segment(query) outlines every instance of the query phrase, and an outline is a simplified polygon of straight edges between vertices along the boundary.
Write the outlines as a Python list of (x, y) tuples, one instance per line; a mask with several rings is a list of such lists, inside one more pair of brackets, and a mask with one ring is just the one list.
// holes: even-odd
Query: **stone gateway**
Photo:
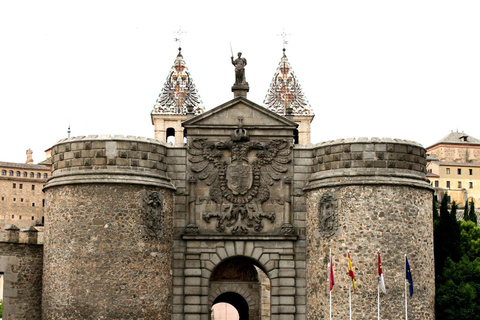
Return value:
[[(157, 139), (117, 136), (89, 136), (64, 139), (52, 146), (53, 172), (45, 187), (46, 203), (43, 265), (35, 264), (36, 271), (21, 266), (29, 261), (24, 256), (42, 257), (38, 246), (30, 254), (10, 230), (0, 243), (0, 266), (5, 275), (4, 319), (107, 319), (218, 320), (214, 306), (226, 302), (236, 309), (240, 320), (313, 320), (329, 318), (329, 253), (331, 249), (335, 281), (332, 296), (332, 314), (335, 319), (346, 319), (349, 313), (347, 249), (351, 256), (358, 289), (352, 296), (353, 318), (374, 319), (377, 314), (377, 250), (381, 252), (387, 295), (381, 295), (382, 320), (404, 318), (404, 253), (408, 255), (415, 283), (415, 297), (408, 300), (409, 319), (434, 319), (434, 279), (432, 201), (433, 192), (426, 177), (426, 152), (422, 146), (414, 142), (396, 139), (346, 139), (310, 144), (310, 124), (313, 112), (284, 54), (273, 82), (295, 78), (295, 88), (289, 94), (299, 94), (288, 99), (270, 97), (276, 90), (270, 90), (263, 105), (247, 100), (245, 88), (232, 87), (235, 98), (205, 112), (200, 99), (186, 99), (199, 96), (180, 53), (167, 78), (189, 83), (178, 88), (185, 91), (172, 105), (163, 95), (171, 95), (168, 88), (163, 90), (151, 114)], [(30, 273), (41, 274), (40, 284), (29, 299), (38, 300), (28, 317), (22, 317), (17, 295), (22, 293), (22, 276)], [(270, 105), (268, 101), (284, 101), (289, 105)]]

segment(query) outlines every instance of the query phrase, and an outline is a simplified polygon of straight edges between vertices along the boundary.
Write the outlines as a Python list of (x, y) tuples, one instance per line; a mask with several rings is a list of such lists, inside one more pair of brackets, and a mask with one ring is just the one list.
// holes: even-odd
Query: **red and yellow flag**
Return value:
[(356, 290), (355, 278), (352, 266), (352, 264), (349, 252), (348, 253), (348, 269), (349, 275), (351, 278), (353, 286), (353, 289)]

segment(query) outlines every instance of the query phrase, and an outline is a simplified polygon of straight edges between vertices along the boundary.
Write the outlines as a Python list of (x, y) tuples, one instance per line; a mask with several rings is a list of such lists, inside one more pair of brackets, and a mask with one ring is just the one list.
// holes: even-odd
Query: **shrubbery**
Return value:
[(447, 199), (445, 194), (440, 207), (440, 215), (435, 208), (434, 217), (434, 248), (435, 252), (436, 314), (436, 320), (471, 320), (480, 319), (480, 229), (477, 224), (473, 201), (469, 211), (465, 210), (464, 221), (456, 221), (456, 206), (453, 202), (449, 213)]

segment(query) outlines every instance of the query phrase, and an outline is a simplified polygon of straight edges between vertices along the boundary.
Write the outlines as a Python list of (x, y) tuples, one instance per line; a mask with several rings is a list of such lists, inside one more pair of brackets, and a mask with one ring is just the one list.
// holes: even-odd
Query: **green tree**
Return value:
[(473, 221), (460, 221), (459, 225), (460, 233), (460, 243), (459, 248), (461, 257), (459, 261), (454, 261), (449, 257), (447, 257), (442, 274), (436, 280), (436, 320), (455, 320), (480, 319), (480, 229)]
[(436, 317), (437, 320), (475, 320), (480, 319), (480, 305), (479, 301), (480, 291), (480, 258), (476, 258), (474, 261), (470, 261), (466, 256), (463, 256), (460, 261), (456, 263), (448, 258), (445, 265), (445, 269), (441, 279), (445, 282), (437, 288), (436, 297), (437, 306)]
[(480, 257), (480, 228), (474, 222), (470, 221), (461, 221), (460, 225), (461, 231), (460, 236), (461, 234), (461, 240), (460, 245), (462, 257), (464, 256), (468, 257), (470, 261), (474, 260), (478, 257)]
[(464, 209), (464, 213), (463, 220), (465, 221), (469, 221), (469, 207), (468, 202), (469, 204), (468, 199), (465, 203)]
[(477, 216), (475, 212), (475, 204), (473, 198), (471, 202), (470, 202), (469, 219), (471, 221), (475, 223), (475, 225), (478, 225)]
[(438, 222), (435, 224), (434, 233), (434, 248), (436, 281), (438, 281), (441, 274), (442, 274), (446, 259), (450, 257), (454, 262), (458, 262), (460, 258), (460, 230), (459, 225), (456, 219), (456, 214), (457, 206), (455, 202), (452, 204), (452, 208), (450, 212), (448, 206), (448, 195), (444, 194), (440, 207), (440, 214)]

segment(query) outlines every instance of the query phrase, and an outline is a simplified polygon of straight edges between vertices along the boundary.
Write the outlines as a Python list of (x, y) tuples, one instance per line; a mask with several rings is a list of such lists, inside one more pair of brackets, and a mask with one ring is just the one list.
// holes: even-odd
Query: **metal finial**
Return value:
[(70, 138), (71, 130), (70, 131), (70, 126), (69, 124), (67, 132), (68, 136), (68, 138)]
[(286, 45), (288, 44), (288, 40), (287, 42), (286, 37), (292, 35), (290, 34), (285, 33), (285, 30), (283, 30), (283, 32), (277, 36), (281, 36), (283, 40), (283, 51), (285, 55)]
[(181, 27), (180, 25), (178, 31), (175, 31), (173, 32), (178, 34), (178, 38), (174, 38), (175, 42), (178, 42), (179, 44), (179, 52), (181, 51), (181, 47), (182, 35), (187, 32), (182, 30)]

